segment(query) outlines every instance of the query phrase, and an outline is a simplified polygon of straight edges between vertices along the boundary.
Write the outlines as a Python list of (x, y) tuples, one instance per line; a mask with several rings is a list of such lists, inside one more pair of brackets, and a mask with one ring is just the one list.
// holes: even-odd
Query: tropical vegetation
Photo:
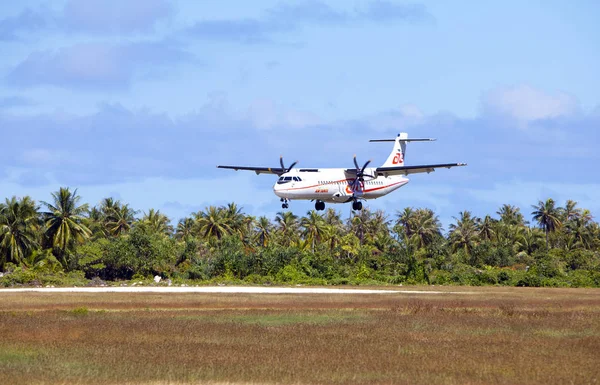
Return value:
[(274, 218), (249, 216), (235, 202), (222, 206), (210, 206), (181, 219), (174, 225), (169, 217), (154, 208), (143, 213), (110, 196), (92, 207), (82, 202), (76, 189), (59, 188), (48, 202), (36, 202), (28, 196), (6, 198), (0, 207), (0, 285), (88, 284), (141, 280), (151, 284), (158, 275), (164, 284), (193, 284), (223, 282), (258, 284), (433, 284), (547, 286), (600, 286), (600, 228), (590, 212), (571, 200), (560, 206), (551, 198), (530, 206), (530, 213), (508, 204), (502, 205), (496, 213), (481, 218), (466, 210), (459, 213), (445, 231), (436, 213), (428, 208), (408, 207), (384, 211), (356, 210), (347, 218), (331, 208), (322, 213), (311, 210), (301, 217), (290, 211), (278, 212)]

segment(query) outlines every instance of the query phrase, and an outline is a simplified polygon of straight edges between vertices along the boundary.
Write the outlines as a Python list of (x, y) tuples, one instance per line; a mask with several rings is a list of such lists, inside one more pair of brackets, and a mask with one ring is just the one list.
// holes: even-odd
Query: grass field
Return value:
[(63, 384), (147, 383), (312, 384), (594, 384), (600, 383), (600, 289), (472, 288), (441, 288), (434, 290), (465, 291), (458, 294), (294, 295), (234, 294), (144, 294), (98, 293), (92, 294), (0, 293), (0, 384), (58, 383)]

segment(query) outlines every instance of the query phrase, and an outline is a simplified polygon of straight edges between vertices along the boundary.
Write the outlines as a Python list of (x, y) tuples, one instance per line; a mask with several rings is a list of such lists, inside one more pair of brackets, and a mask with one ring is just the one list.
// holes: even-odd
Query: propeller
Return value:
[(284, 164), (282, 156), (280, 156), (280, 163), (282, 171), (282, 173), (286, 173), (290, 171), (298, 162), (298, 161), (293, 162), (290, 166), (286, 168)]
[(356, 155), (354, 155), (353, 159), (356, 171), (356, 176), (353, 182), (352, 183), (352, 190), (355, 191), (357, 190), (358, 183), (364, 183), (364, 177), (367, 176), (373, 178), (374, 178), (374, 176), (369, 174), (365, 174), (365, 170), (367, 167), (371, 162), (371, 160), (368, 160), (361, 168), (358, 163), (356, 157)]

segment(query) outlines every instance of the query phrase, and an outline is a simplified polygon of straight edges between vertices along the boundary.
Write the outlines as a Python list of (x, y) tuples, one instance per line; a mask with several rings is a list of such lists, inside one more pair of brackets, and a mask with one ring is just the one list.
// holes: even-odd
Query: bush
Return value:
[(569, 252), (566, 256), (566, 263), (567, 267), (571, 270), (592, 270), (598, 267), (598, 258), (593, 251), (585, 250), (578, 249)]
[(431, 274), (430, 275), (430, 282), (431, 284), (440, 285), (449, 285), (454, 283), (451, 272), (443, 270), (433, 270)]
[(135, 226), (128, 234), (109, 241), (105, 240), (97, 244), (102, 254), (102, 260), (94, 260), (92, 267), (102, 262), (106, 267), (98, 270), (99, 277), (106, 280), (130, 280), (136, 273), (145, 277), (157, 275), (170, 276), (173, 271), (173, 267), (181, 254), (185, 245), (179, 244), (173, 239), (152, 233), (146, 226)]
[(304, 273), (303, 269), (293, 265), (287, 265), (277, 273), (276, 277), (277, 281), (281, 282), (292, 283), (299, 283), (306, 282), (309, 277)]
[(43, 271), (32, 269), (28, 269), (24, 267), (16, 267), (11, 272), (4, 275), (0, 280), (0, 286), (8, 287), (25, 285), (32, 286), (44, 286), (48, 285), (57, 286), (85, 286), (89, 281), (85, 279), (84, 273), (80, 271), (74, 271), (66, 273), (61, 271), (59, 272)]
[(529, 272), (515, 284), (517, 285), (515, 286), (522, 287), (538, 287), (542, 286), (542, 281), (540, 277), (536, 274), (531, 272)]
[(6, 268), (8, 272), (0, 279), (0, 285), (5, 287), (9, 287), (17, 285), (24, 285), (34, 283), (41, 284), (41, 280), (38, 279), (38, 275), (33, 270), (22, 267), (21, 266), (10, 269)]
[(248, 283), (255, 284), (271, 284), (273, 280), (273, 278), (268, 276), (263, 276), (256, 274), (250, 274), (244, 278), (244, 281)]
[(586, 270), (577, 270), (569, 273), (566, 279), (570, 286), (575, 287), (597, 287), (598, 283), (594, 279), (594, 272)]

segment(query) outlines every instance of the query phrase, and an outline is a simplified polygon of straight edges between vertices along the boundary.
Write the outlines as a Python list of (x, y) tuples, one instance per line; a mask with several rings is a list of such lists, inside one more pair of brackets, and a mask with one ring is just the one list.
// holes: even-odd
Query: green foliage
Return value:
[(99, 278), (111, 280), (121, 279), (130, 280), (136, 273), (145, 277), (157, 275), (168, 276), (172, 273), (175, 264), (182, 252), (183, 245), (177, 243), (173, 238), (158, 236), (145, 226), (135, 227), (126, 235), (109, 240), (101, 241), (95, 245), (100, 248), (103, 256), (101, 259), (94, 259), (93, 248), (88, 256), (94, 262), (89, 268), (105, 266), (97, 271)]
[(135, 217), (138, 211), (113, 198), (104, 198), (96, 208), (82, 204), (76, 190), (62, 188), (53, 194), (50, 203), (41, 202), (48, 211), (40, 212), (36, 203), (29, 197), (6, 199), (0, 206), (0, 268), (8, 273), (0, 279), (2, 285), (49, 285), (85, 284), (87, 279), (112, 281), (134, 279), (150, 285), (155, 274), (180, 283), (191, 281), (250, 283), (255, 284), (395, 284), (500, 285), (580, 287), (600, 286), (600, 228), (589, 211), (577, 207), (577, 202), (568, 201), (563, 209), (550, 199), (537, 203), (531, 214), (534, 226), (530, 226), (518, 207), (506, 205), (499, 208), (496, 219), (488, 215), (482, 219), (465, 210), (460, 213), (444, 235), (437, 215), (430, 209), (408, 207), (398, 211), (394, 220), (390, 220), (384, 211), (356, 210), (346, 221), (332, 208), (323, 213), (312, 210), (300, 217), (288, 211), (278, 213), (274, 219), (248, 216), (234, 202), (224, 206), (210, 206), (179, 221), (175, 233), (169, 219), (157, 210), (150, 209), (140, 218)]
[(69, 272), (33, 269), (29, 269), (24, 266), (14, 266), (8, 266), (9, 272), (5, 273), (3, 277), (0, 277), (0, 286), (8, 287), (19, 286), (83, 286), (88, 283), (82, 271), (73, 271)]
[(301, 267), (293, 265), (287, 265), (277, 273), (276, 277), (277, 281), (287, 283), (299, 283), (308, 281), (308, 276), (306, 275)]
[(569, 270), (600, 270), (600, 258), (597, 252), (592, 251), (583, 249), (577, 249), (572, 251), (568, 252), (564, 259), (565, 259), (566, 265)]
[(86, 277), (90, 279), (99, 276), (100, 272), (107, 267), (103, 262), (104, 253), (110, 243), (110, 241), (106, 239), (100, 239), (93, 242), (90, 242), (78, 248), (74, 258), (75, 260), (76, 268), (84, 272)]
[(35, 250), (22, 262), (25, 266), (32, 269), (36, 271), (52, 273), (57, 273), (63, 271), (63, 267), (56, 257), (52, 253), (52, 249), (45, 249), (43, 250)]
[(88, 315), (89, 311), (87, 307), (79, 307), (70, 311), (70, 313), (76, 316), (84, 316)]

